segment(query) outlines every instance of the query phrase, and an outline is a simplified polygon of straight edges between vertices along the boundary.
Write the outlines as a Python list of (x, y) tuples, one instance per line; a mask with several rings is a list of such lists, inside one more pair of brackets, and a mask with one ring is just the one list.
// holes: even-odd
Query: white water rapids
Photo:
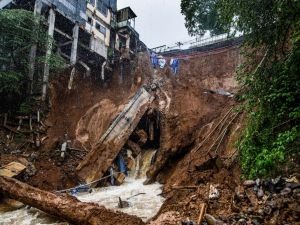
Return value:
[[(156, 215), (162, 204), (165, 199), (160, 195), (162, 186), (157, 183), (150, 185), (144, 185), (145, 178), (135, 180), (136, 174), (144, 174), (146, 169), (148, 169), (153, 153), (150, 151), (144, 154), (136, 161), (140, 161), (137, 165), (137, 171), (133, 171), (133, 175), (126, 178), (124, 183), (120, 186), (116, 186), (94, 189), (92, 193), (78, 194), (77, 198), (81, 201), (86, 202), (93, 202), (111, 209), (116, 209), (131, 215), (136, 215), (145, 221)], [(50, 216), (36, 209), (27, 209), (24, 207), (15, 211), (5, 212), (0, 212), (0, 225), (68, 225), (68, 224)], [(129, 201), (129, 208), (118, 209), (119, 197), (124, 201)]]

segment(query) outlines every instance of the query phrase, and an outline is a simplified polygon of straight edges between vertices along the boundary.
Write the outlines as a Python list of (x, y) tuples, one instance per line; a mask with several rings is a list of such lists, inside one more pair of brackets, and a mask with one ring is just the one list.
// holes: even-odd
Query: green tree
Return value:
[[(0, 10), (0, 96), (2, 103), (6, 106), (5, 110), (10, 109), (15, 110), (29, 96), (26, 96), (26, 89), (28, 81), (27, 76), (28, 72), (29, 54), (31, 47), (34, 43), (37, 43), (40, 55), (36, 60), (37, 64), (41, 65), (45, 60), (43, 56), (47, 46), (48, 40), (47, 33), (42, 24), (43, 18), (34, 16), (32, 12), (18, 9), (19, 10)], [(50, 64), (52, 69), (60, 69), (64, 64), (63, 58), (55, 54), (52, 54)]]
[(226, 27), (220, 23), (218, 19), (220, 15), (217, 3), (220, 1), (218, 0), (181, 0), (181, 12), (185, 17), (185, 24), (188, 31), (191, 35), (204, 35), (206, 31), (210, 31), (212, 35), (222, 34), (226, 32)]
[[(240, 99), (244, 100), (245, 109), (248, 113), (248, 119), (244, 134), (239, 142), (239, 147), (241, 154), (241, 163), (245, 174), (251, 177), (273, 173), (282, 168), (283, 163), (287, 162), (289, 158), (300, 159), (298, 154), (300, 130), (299, 122), (300, 118), (300, 68), (299, 64), (300, 58), (300, 0), (258, 0), (254, 1), (234, 0), (218, 0), (214, 6), (218, 12), (217, 21), (222, 26), (244, 33), (244, 63), (240, 66), (237, 78), (241, 86)], [(207, 22), (195, 13), (196, 23), (203, 24)], [(214, 27), (208, 27), (209, 30), (214, 30)], [(188, 16), (187, 23), (191, 22)], [(207, 0), (207, 4), (213, 1)]]

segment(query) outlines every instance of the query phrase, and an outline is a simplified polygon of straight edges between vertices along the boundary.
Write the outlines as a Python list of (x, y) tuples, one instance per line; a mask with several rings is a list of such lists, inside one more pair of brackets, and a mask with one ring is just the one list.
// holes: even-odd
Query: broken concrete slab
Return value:
[(113, 162), (119, 153), (121, 149), (125, 144), (132, 133), (138, 124), (140, 120), (148, 108), (150, 103), (153, 101), (153, 97), (145, 88), (141, 88), (125, 107), (109, 128), (104, 134), (99, 141), (95, 146), (87, 155), (80, 164), (76, 168), (79, 179), (87, 183), (92, 182), (102, 177), (109, 167)]

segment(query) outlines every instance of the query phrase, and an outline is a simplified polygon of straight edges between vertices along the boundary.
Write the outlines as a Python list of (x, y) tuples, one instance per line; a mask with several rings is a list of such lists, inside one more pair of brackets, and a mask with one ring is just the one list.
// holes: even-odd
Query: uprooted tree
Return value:
[(135, 216), (131, 216), (121, 212), (114, 212), (94, 203), (85, 203), (81, 202), (75, 198), (67, 195), (50, 193), (31, 186), (12, 178), (0, 176), (0, 193), (4, 194), (7, 197), (20, 201), (25, 204), (32, 206), (52, 215), (58, 217), (74, 224), (81, 224), (94, 225), (105, 224), (109, 225), (128, 224), (142, 225), (143, 224), (142, 220)]
[[(43, 26), (43, 18), (39, 16), (35, 16), (32, 12), (18, 9), (14, 10), (10, 9), (11, 10), (0, 10), (0, 101), (6, 106), (5, 110), (27, 112), (31, 107), (32, 101), (31, 96), (32, 92), (40, 93), (41, 80), (38, 76), (33, 80), (29, 75), (29, 56), (32, 45), (37, 45), (38, 49), (38, 54), (35, 60), (35, 72), (39, 71), (45, 62), (45, 54), (47, 46), (51, 41), (53, 45), (53, 39), (49, 38)], [(64, 60), (56, 54), (52, 53), (49, 58), (49, 63), (50, 69), (55, 70), (62, 68), (64, 65)]]
[(238, 144), (241, 155), (241, 162), (245, 175), (249, 176), (266, 175), (281, 169), (284, 162), (299, 160), (299, 152), (298, 154), (300, 130), (299, 122), (300, 118), (300, 52), (300, 2), (293, 0), (280, 1), (276, 0), (267, 1), (261, 0), (255, 1), (233, 0), (181, 0), (182, 13), (186, 16), (186, 26), (191, 34), (203, 34), (207, 29), (215, 33), (221, 30), (225, 30), (229, 33), (233, 31), (243, 33), (245, 39), (244, 46), (244, 63), (239, 69), (237, 78), (241, 87), (240, 99), (244, 101), (244, 108), (248, 113), (247, 123), (243, 134)]

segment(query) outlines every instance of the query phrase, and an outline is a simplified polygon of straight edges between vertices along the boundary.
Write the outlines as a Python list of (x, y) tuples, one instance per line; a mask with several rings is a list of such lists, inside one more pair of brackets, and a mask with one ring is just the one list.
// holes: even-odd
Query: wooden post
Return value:
[(197, 223), (198, 225), (202, 225), (201, 224), (203, 220), (203, 218), (205, 214), (206, 208), (206, 204), (204, 203), (202, 203), (200, 209), (200, 211)]
[(46, 99), (47, 89), (48, 85), (49, 73), (49, 58), (51, 54), (53, 45), (52, 40), (54, 32), (55, 22), (55, 13), (54, 9), (50, 8), (49, 12), (48, 21), (48, 35), (49, 35), (48, 39), (48, 43), (46, 55), (46, 61), (44, 67), (43, 85), (42, 88), (42, 101), (45, 101)]
[[(28, 78), (29, 82), (27, 92), (28, 94), (32, 95), (33, 89), (33, 78), (35, 70), (35, 62), (37, 47), (37, 43), (34, 43), (31, 47), (30, 53), (29, 56), (29, 65)], [(41, 14), (42, 4), (40, 1), (41, 0), (36, 0), (35, 2), (34, 11), (34, 15), (36, 16)], [(37, 17), (36, 21), (37, 23), (39, 19)]]
[(74, 78), (76, 70), (75, 67), (76, 62), (77, 58), (77, 50), (78, 44), (79, 30), (79, 26), (77, 22), (73, 28), (73, 39), (71, 51), (70, 63), (73, 68), (72, 68), (69, 82), (68, 87), (69, 91), (70, 90), (72, 89), (72, 85)]

